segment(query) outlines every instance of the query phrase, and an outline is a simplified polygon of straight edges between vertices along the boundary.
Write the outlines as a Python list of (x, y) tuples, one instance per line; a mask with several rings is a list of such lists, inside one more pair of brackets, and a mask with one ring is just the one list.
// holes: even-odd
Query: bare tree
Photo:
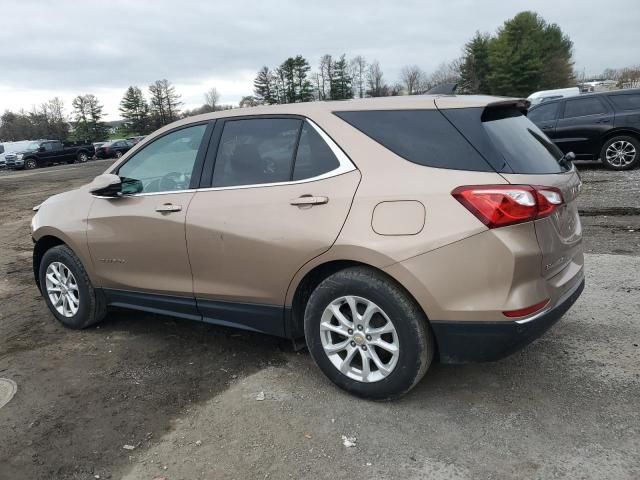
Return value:
[(215, 111), (219, 101), (220, 95), (216, 88), (212, 87), (211, 89), (207, 91), (204, 95), (205, 99), (205, 104), (211, 112)]
[(355, 92), (359, 98), (363, 98), (365, 94), (365, 87), (367, 64), (366, 59), (362, 55), (358, 55), (350, 60), (351, 69), (351, 73), (353, 80), (353, 85)]
[(333, 79), (333, 60), (331, 55), (326, 54), (321, 57), (319, 67), (319, 75), (320, 77), (318, 93), (319, 100), (324, 100), (330, 98), (330, 92), (331, 86)]
[(404, 89), (405, 87), (407, 95), (412, 95), (420, 93), (420, 89), (423, 79), (424, 74), (422, 70), (416, 65), (402, 67), (401, 73), (401, 79)]
[(383, 73), (380, 66), (379, 62), (375, 59), (369, 66), (367, 70), (367, 85), (368, 89), (366, 93), (371, 97), (378, 97), (387, 95), (388, 88), (383, 79)]
[(438, 67), (430, 76), (430, 82), (432, 86), (435, 86), (444, 83), (457, 83), (460, 79), (460, 67), (461, 63), (460, 59), (456, 59), (448, 63), (443, 62)]

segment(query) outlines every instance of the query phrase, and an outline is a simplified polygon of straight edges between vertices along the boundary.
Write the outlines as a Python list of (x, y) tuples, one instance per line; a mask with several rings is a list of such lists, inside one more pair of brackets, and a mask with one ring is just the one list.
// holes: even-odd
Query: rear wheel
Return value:
[(118, 159), (122, 157), (123, 155), (124, 154), (120, 151), (118, 151), (115, 153), (115, 157)]
[(32, 158), (28, 158), (24, 163), (24, 168), (27, 169), (35, 169), (37, 166), (36, 160)]
[(97, 295), (80, 260), (68, 247), (62, 245), (51, 248), (43, 255), (39, 270), (40, 288), (47, 305), (57, 320), (67, 327), (75, 329), (82, 329), (101, 321), (106, 313), (106, 306), (102, 296)]
[(87, 153), (85, 152), (79, 152), (77, 156), (77, 161), (81, 163), (84, 163), (88, 161), (89, 157)]
[(400, 287), (382, 273), (366, 267), (355, 267), (337, 272), (323, 281), (311, 295), (305, 311), (305, 334), (307, 345), (316, 364), (335, 384), (351, 393), (364, 398), (380, 400), (398, 397), (410, 390), (425, 374), (433, 356), (433, 341), (426, 317), (414, 300)]
[(600, 156), (603, 163), (606, 167), (615, 170), (627, 170), (635, 167), (639, 163), (640, 143), (636, 138), (628, 136), (617, 136), (610, 139), (603, 145)]

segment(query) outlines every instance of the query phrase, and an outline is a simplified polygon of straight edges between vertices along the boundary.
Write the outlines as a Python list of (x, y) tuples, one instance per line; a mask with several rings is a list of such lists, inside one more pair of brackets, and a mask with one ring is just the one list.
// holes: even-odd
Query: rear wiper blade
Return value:
[(567, 168), (571, 167), (571, 162), (575, 161), (576, 156), (575, 156), (574, 152), (566, 152), (559, 160), (558, 158), (558, 163), (563, 166)]

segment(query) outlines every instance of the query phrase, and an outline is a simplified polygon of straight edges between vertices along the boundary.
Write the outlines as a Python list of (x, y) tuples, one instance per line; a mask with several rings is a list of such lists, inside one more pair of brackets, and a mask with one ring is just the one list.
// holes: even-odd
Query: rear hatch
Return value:
[(557, 188), (562, 193), (563, 203), (549, 216), (535, 221), (536, 236), (542, 253), (541, 273), (547, 280), (573, 265), (577, 271), (582, 265), (582, 233), (577, 204), (577, 197), (582, 183), (574, 166), (564, 161), (562, 152), (524, 114), (527, 103), (521, 100), (506, 100), (483, 107), (461, 108), (446, 108), (446, 102), (436, 98), (436, 104), (445, 117), (461, 132), (502, 177), (512, 184), (551, 187)]

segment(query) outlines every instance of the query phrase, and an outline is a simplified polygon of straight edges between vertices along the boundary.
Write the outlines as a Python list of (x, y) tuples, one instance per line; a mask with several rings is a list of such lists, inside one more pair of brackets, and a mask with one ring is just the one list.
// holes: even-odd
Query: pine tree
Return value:
[(180, 115), (179, 107), (182, 103), (180, 100), (180, 96), (175, 90), (175, 88), (168, 80), (164, 79), (155, 81), (149, 88), (150, 96), (150, 107), (151, 117), (155, 127), (159, 128), (172, 122), (178, 119)]
[(476, 32), (475, 36), (465, 44), (460, 73), (461, 76), (458, 91), (468, 94), (490, 94), (490, 89), (488, 76), (490, 71), (489, 58), (489, 48), (491, 37), (487, 34)]
[(527, 96), (535, 91), (570, 86), (573, 82), (572, 43), (556, 24), (549, 25), (535, 12), (521, 12), (512, 19), (506, 21), (494, 39), (490, 42), (489, 61), (491, 72), (488, 76), (491, 93), (496, 95)]
[(149, 107), (140, 88), (136, 86), (130, 86), (126, 91), (120, 103), (119, 109), (126, 122), (125, 129), (129, 135), (143, 135), (150, 132)]
[(258, 72), (254, 81), (254, 91), (256, 100), (262, 104), (274, 104), (278, 103), (273, 73), (271, 71), (267, 66), (263, 66)]
[(333, 73), (331, 81), (330, 93), (331, 99), (336, 100), (348, 99), (353, 98), (352, 82), (352, 78), (349, 71), (349, 65), (344, 54), (343, 54), (338, 61), (334, 62), (333, 67)]

